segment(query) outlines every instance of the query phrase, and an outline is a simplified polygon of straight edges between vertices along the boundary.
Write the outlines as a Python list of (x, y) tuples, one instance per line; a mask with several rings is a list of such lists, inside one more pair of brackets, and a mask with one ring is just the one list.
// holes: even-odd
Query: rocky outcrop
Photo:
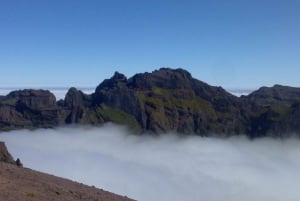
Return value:
[(263, 87), (247, 96), (240, 97), (245, 102), (251, 117), (250, 121), (251, 123), (249, 132), (248, 132), (251, 137), (266, 136), (274, 136), (285, 137), (296, 133), (300, 133), (300, 125), (299, 121), (300, 113), (299, 109), (300, 99), (300, 88), (291, 87), (276, 85), (272, 87)]
[(175, 69), (164, 68), (150, 73), (138, 74), (128, 80), (128, 87), (134, 89), (143, 107), (146, 118), (143, 127), (147, 130), (156, 133), (166, 132), (172, 130), (181, 133), (195, 133), (199, 135), (208, 135), (212, 133), (219, 133), (223, 135), (243, 133), (245, 129), (241, 127), (242, 120), (238, 106), (239, 99), (230, 94), (220, 87), (214, 87), (193, 78), (190, 73), (182, 69)]
[(66, 95), (65, 99), (56, 102), (55, 97), (49, 91), (39, 90), (25, 90), (12, 92), (8, 95), (0, 97), (0, 126), (1, 130), (25, 128), (52, 127), (67, 124), (90, 124), (97, 125), (106, 122), (112, 122), (126, 125), (137, 133), (148, 132), (156, 134), (174, 131), (183, 134), (212, 135), (225, 136), (246, 134), (250, 137), (269, 136), (284, 137), (292, 133), (300, 133), (300, 125), (297, 120), (300, 116), (300, 89), (296, 88), (277, 85), (273, 87), (263, 87), (249, 95), (239, 98), (232, 95), (220, 87), (211, 86), (192, 77), (190, 73), (182, 69), (163, 68), (149, 73), (141, 73), (129, 78), (122, 74), (117, 72), (110, 78), (99, 84), (93, 94), (88, 95), (75, 88), (71, 88)]
[(93, 96), (93, 105), (96, 109), (98, 111), (99, 115), (103, 117), (104, 121), (112, 121), (117, 123), (126, 124), (130, 126), (133, 129), (138, 132), (145, 130), (144, 123), (145, 125), (145, 115), (143, 107), (136, 90), (130, 87), (129, 87), (127, 78), (122, 74), (115, 72), (114, 76), (110, 79), (105, 80), (97, 87)]
[(0, 141), (0, 162), (10, 163), (11, 164), (15, 164), (15, 162), (13, 158), (10, 153), (9, 153), (5, 144), (5, 143)]
[(83, 92), (73, 87), (74, 88), (70, 88), (65, 97), (64, 101), (58, 101), (60, 125), (61, 124), (78, 124), (76, 123), (85, 124), (96, 124), (103, 123), (103, 119), (101, 119), (100, 115), (98, 118), (96, 112), (92, 106), (92, 97), (93, 96), (84, 94)]
[(54, 95), (48, 91), (44, 90), (22, 90), (18, 91), (14, 91), (10, 93), (5, 97), (1, 99), (0, 104), (0, 121), (1, 129), (3, 130), (7, 129), (44, 127), (52, 127), (58, 125), (58, 120), (56, 100)]

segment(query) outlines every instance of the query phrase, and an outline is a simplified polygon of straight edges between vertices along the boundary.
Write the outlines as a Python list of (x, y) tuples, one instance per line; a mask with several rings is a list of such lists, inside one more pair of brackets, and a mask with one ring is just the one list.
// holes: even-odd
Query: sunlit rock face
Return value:
[(14, 91), (5, 96), (0, 99), (0, 122), (1, 130), (7, 130), (19, 128), (27, 128), (46, 127), (50, 127), (58, 125), (58, 113), (56, 101), (55, 97), (50, 91), (46, 90), (37, 90), (28, 89), (24, 90)]

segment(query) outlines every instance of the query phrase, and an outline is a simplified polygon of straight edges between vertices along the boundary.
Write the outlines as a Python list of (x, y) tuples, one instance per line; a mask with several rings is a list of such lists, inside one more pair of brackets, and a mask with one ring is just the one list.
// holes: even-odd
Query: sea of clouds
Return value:
[(227, 91), (233, 95), (237, 96), (238, 97), (245, 95), (248, 95), (257, 89), (244, 89), (234, 88), (230, 88), (225, 90), (227, 90)]
[(300, 183), (300, 139), (289, 139), (283, 140), (266, 138), (254, 140), (250, 140), (244, 137), (235, 137), (223, 139), (219, 138), (206, 138), (194, 136), (181, 137), (171, 133), (158, 137), (147, 135), (139, 136), (131, 134), (125, 128), (111, 124), (107, 124), (101, 127), (62, 127), (54, 129), (40, 129), (33, 131), (23, 130), (0, 133), (0, 140), (5, 141), (10, 151), (15, 158), (19, 157), (25, 166), (37, 170), (78, 181), (86, 184), (95, 186), (142, 201), (162, 200), (167, 201), (197, 201), (201, 200), (210, 201), (228, 200), (233, 201), (251, 201), (255, 200), (274, 201), (300, 201), (299, 189)]
[[(67, 92), (68, 92), (69, 88), (65, 87), (24, 87), (26, 88), (18, 87), (0, 87), (0, 95), (6, 95), (10, 93), (12, 91), (14, 91), (26, 89), (39, 89), (48, 90), (54, 94), (57, 100), (64, 99)], [(83, 91), (86, 94), (90, 94), (94, 92), (95, 90), (95, 88), (89, 87), (80, 87), (76, 89)]]
[[(13, 91), (25, 89), (31, 89), (29, 88), (36, 89), (42, 89), (51, 91), (55, 96), (57, 100), (64, 99), (67, 92), (68, 92), (69, 88), (65, 87), (43, 87), (45, 88), (31, 87), (24, 88), (16, 87), (0, 87), (0, 95), (6, 95)], [(254, 91), (253, 89), (244, 89), (234, 88), (230, 88), (226, 90), (228, 91), (228, 92), (238, 97), (242, 96), (243, 95), (247, 95)], [(93, 87), (79, 87), (78, 90), (80, 90), (86, 94), (92, 94), (95, 90), (95, 88)]]

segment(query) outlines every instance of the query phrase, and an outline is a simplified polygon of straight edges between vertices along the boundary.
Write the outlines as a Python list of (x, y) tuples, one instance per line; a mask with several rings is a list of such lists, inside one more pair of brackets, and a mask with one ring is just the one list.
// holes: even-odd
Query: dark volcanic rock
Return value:
[(299, 124), (300, 116), (300, 103), (294, 103), (290, 109), (290, 112), (288, 116), (285, 119), (282, 124), (284, 124), (288, 133), (300, 133), (300, 122)]
[(285, 137), (296, 133), (300, 133), (300, 124), (296, 118), (300, 116), (299, 110), (300, 98), (300, 88), (291, 87), (276, 85), (272, 87), (263, 87), (247, 96), (243, 96), (241, 99), (246, 102), (249, 108), (249, 113), (251, 117), (250, 121), (251, 125), (250, 127), (249, 134), (251, 137), (266, 136), (272, 136)]
[(192, 80), (192, 78), (189, 72), (186, 71), (182, 69), (178, 69), (174, 70), (169, 68), (162, 68), (158, 70), (156, 70), (151, 73), (136, 74), (136, 75), (129, 79), (129, 86), (132, 88), (143, 90), (151, 90), (154, 86), (167, 89), (176, 89), (180, 88), (183, 89), (190, 88), (192, 83), (188, 81)]
[(55, 96), (47, 90), (22, 90), (18, 91), (14, 91), (10, 93), (4, 98), (0, 102), (0, 123), (2, 130), (7, 129), (35, 127), (52, 127), (58, 125), (58, 114)]
[(289, 103), (294, 102), (299, 102), (300, 100), (300, 88), (284, 86), (280, 85), (275, 85), (272, 87), (262, 87), (258, 90), (253, 92), (246, 97), (242, 97), (242, 98), (246, 98), (250, 101), (260, 105), (269, 105), (276, 104), (280, 102), (285, 102)]
[(68, 124), (72, 124), (79, 123), (86, 124), (99, 123), (104, 122), (99, 119), (95, 118), (95, 112), (92, 108), (92, 97), (89, 95), (84, 94), (82, 91), (78, 90), (75, 88), (70, 88), (65, 97), (64, 101), (60, 103), (59, 102), (60, 110), (60, 117), (61, 121)]
[(94, 106), (98, 108), (105, 121), (114, 121), (118, 123), (127, 123), (137, 131), (141, 131), (144, 127), (145, 123), (145, 116), (143, 106), (138, 96), (136, 91), (128, 86), (128, 81), (126, 77), (120, 73), (116, 72), (112, 78), (106, 80), (97, 87), (95, 92), (93, 102)]
[(1, 130), (3, 130), (13, 128), (11, 129), (15, 128), (30, 127), (32, 124), (32, 122), (24, 117), (22, 113), (18, 112), (15, 107), (16, 106), (8, 105), (1, 105), (0, 103), (0, 124)]
[(22, 90), (18, 91), (14, 91), (10, 93), (6, 96), (6, 99), (10, 100), (14, 100), (17, 106), (21, 108), (24, 108), (29, 109), (33, 111), (47, 110), (51, 110), (56, 109), (56, 100), (54, 95), (47, 90)]
[(166, 132), (171, 130), (181, 133), (195, 133), (201, 135), (207, 135), (211, 133), (221, 133), (225, 135), (230, 134), (237, 134), (246, 131), (242, 124), (243, 118), (240, 114), (239, 99), (233, 96), (220, 87), (213, 87), (192, 77), (189, 72), (182, 69), (178, 69), (174, 70), (169, 68), (163, 68), (151, 73), (138, 74), (128, 80), (127, 87), (134, 89), (140, 100), (146, 115), (146, 121), (145, 128), (156, 133)]
[(106, 122), (112, 122), (126, 125), (136, 132), (149, 132), (157, 134), (173, 131), (183, 134), (212, 135), (226, 136), (244, 134), (250, 137), (271, 136), (284, 137), (293, 133), (300, 133), (300, 123), (296, 120), (300, 119), (300, 88), (296, 88), (277, 85), (273, 87), (263, 87), (247, 96), (236, 97), (227, 92), (223, 88), (211, 86), (192, 77), (190, 73), (182, 69), (162, 68), (151, 73), (139, 73), (128, 79), (125, 75), (117, 72), (109, 79), (104, 80), (90, 96), (75, 88), (71, 88), (66, 95), (65, 99), (55, 102), (55, 97), (49, 91), (39, 90), (26, 90), (13, 92), (6, 96), (0, 97), (0, 126), (1, 130), (24, 128), (51, 127), (66, 124), (92, 124), (97, 125)]
[(9, 153), (5, 144), (5, 143), (0, 141), (0, 162), (4, 162), (8, 163), (15, 164), (15, 162), (13, 158), (10, 153)]

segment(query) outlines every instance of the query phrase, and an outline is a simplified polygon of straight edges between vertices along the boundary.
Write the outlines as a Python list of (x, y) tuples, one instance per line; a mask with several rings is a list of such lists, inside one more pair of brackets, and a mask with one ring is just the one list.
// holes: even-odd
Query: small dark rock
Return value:
[(16, 163), (17, 166), (19, 167), (23, 167), (23, 165), (20, 160), (21, 159), (17, 158)]

